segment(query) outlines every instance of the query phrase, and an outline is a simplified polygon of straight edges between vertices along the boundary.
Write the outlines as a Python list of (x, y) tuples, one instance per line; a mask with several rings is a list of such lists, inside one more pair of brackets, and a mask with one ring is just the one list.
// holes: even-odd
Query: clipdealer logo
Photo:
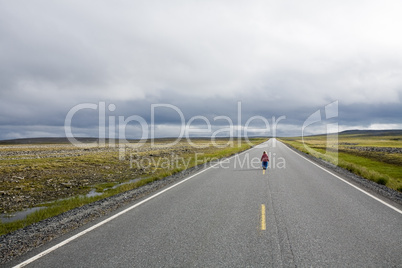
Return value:
[[(71, 143), (77, 146), (84, 145), (74, 136), (72, 124), (74, 117), (77, 113), (88, 109), (98, 111), (98, 142), (94, 142), (95, 145), (102, 147), (119, 147), (119, 158), (124, 161), (127, 148), (137, 148), (143, 146), (146, 141), (150, 140), (151, 146), (155, 146), (156, 132), (158, 126), (156, 123), (156, 111), (166, 109), (177, 114), (179, 133), (178, 137), (172, 142), (164, 145), (168, 147), (176, 145), (180, 141), (185, 138), (190, 145), (199, 148), (201, 147), (192, 142), (192, 137), (202, 134), (205, 137), (209, 136), (214, 147), (223, 148), (228, 146), (233, 142), (237, 140), (237, 146), (241, 146), (244, 141), (250, 144), (249, 133), (259, 133), (263, 136), (267, 136), (276, 137), (276, 130), (280, 121), (286, 119), (286, 116), (281, 116), (277, 118), (272, 116), (271, 121), (260, 115), (253, 116), (247, 119), (243, 126), (242, 109), (242, 105), (240, 101), (237, 104), (237, 117), (235, 123), (229, 116), (223, 115), (216, 116), (211, 120), (204, 116), (200, 115), (194, 116), (186, 121), (185, 116), (180, 108), (171, 104), (150, 104), (150, 122), (148, 122), (142, 117), (138, 115), (133, 115), (126, 117), (122, 115), (118, 116), (105, 114), (116, 111), (116, 105), (110, 103), (106, 108), (106, 102), (102, 101), (98, 103), (85, 103), (79, 104), (70, 109), (66, 116), (64, 126), (66, 136)], [(129, 124), (138, 126), (135, 134), (140, 137), (136, 142), (128, 141), (126, 135)], [(223, 136), (228, 137), (229, 141), (225, 144), (217, 144), (216, 139)], [(257, 123), (263, 127), (251, 127)], [(194, 124), (196, 120), (199, 124)], [(216, 129), (219, 125), (223, 126)], [(201, 128), (199, 122), (202, 122)]]

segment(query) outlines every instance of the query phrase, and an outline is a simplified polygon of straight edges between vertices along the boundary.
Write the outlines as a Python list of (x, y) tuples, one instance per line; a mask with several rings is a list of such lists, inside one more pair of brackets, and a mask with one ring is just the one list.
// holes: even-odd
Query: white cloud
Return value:
[(366, 129), (373, 130), (379, 130), (396, 129), (402, 129), (402, 124), (400, 123), (398, 124), (372, 124)]

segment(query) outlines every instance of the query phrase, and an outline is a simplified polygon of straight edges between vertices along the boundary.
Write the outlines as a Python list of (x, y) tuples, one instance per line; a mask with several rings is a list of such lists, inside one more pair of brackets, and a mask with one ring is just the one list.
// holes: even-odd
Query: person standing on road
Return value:
[(266, 170), (268, 166), (269, 158), (266, 151), (264, 151), (262, 156), (261, 158), (262, 166), (264, 171)]

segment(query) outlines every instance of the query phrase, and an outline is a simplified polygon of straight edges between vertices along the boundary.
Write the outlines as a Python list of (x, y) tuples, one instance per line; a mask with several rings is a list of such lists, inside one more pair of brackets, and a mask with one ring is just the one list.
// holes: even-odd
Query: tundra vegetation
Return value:
[(360, 176), (386, 186), (397, 191), (402, 192), (402, 131), (346, 131), (338, 134), (326, 135), (321, 135), (304, 137), (304, 144), (302, 137), (283, 138), (280, 140), (296, 149), (344, 168)]
[[(137, 147), (129, 143), (122, 146), (98, 146), (90, 144), (82, 145), (78, 147), (68, 143), (62, 144), (48, 144), (0, 145), (0, 213), (4, 215), (11, 215), (17, 211), (34, 207), (45, 207), (30, 214), (24, 219), (6, 223), (0, 221), (0, 234), (4, 234), (80, 206), (126, 191), (131, 190), (194, 166), (227, 157), (263, 142), (268, 139), (253, 138), (248, 142), (241, 140), (217, 139), (213, 141), (206, 139), (194, 139), (189, 143), (186, 139), (172, 145), (173, 141), (168, 139), (156, 140), (153, 144), (149, 141)], [(124, 148), (123, 155), (120, 148)]]

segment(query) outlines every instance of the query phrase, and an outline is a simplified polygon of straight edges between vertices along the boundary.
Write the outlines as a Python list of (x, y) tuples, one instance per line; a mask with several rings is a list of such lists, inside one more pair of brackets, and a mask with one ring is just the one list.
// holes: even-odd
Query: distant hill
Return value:
[[(331, 133), (327, 135), (331, 135), (336, 134), (342, 136), (352, 135), (357, 137), (361, 137), (388, 136), (402, 136), (402, 129), (381, 130), (360, 130), (357, 129), (353, 130), (349, 130), (343, 131), (336, 133)], [(328, 134), (324, 133), (321, 133), (323, 134), (319, 134), (305, 135), (305, 137), (325, 136)]]
[(339, 135), (349, 135), (368, 136), (387, 136), (402, 135), (402, 130), (398, 130), (394, 129), (395, 130), (348, 130), (340, 132), (339, 131)]

